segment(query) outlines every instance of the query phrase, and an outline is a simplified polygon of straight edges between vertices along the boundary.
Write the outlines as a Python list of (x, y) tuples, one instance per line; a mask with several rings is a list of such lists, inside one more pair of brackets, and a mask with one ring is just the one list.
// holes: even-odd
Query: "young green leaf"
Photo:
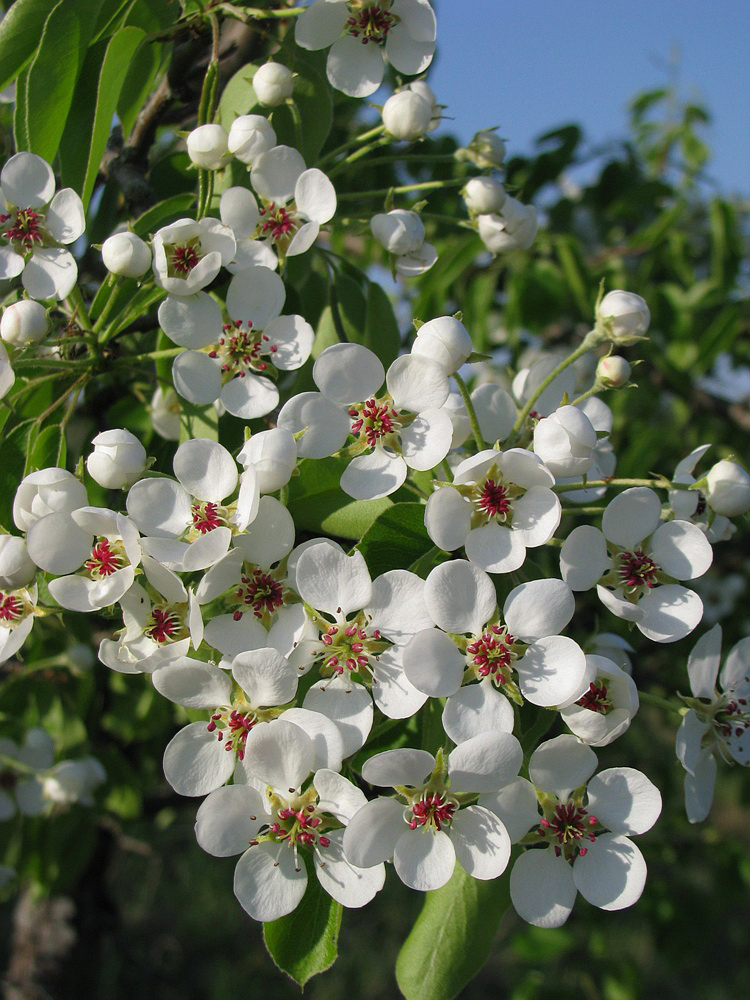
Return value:
[(334, 964), (338, 954), (337, 946), (343, 908), (322, 889), (317, 879), (310, 873), (306, 893), (296, 910), (290, 914), (277, 920), (264, 924), (264, 940), (270, 956), (278, 967), (285, 972), (302, 988), (314, 976), (324, 972)]

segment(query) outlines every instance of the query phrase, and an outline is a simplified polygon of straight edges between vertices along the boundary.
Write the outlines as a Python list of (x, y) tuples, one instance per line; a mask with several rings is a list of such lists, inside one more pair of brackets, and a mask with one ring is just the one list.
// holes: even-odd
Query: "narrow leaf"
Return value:
[(40, 28), (50, 11), (50, 0), (17, 0), (0, 21), (0, 90), (4, 89), (28, 64), (36, 52), (40, 39)]
[(337, 946), (343, 908), (322, 889), (314, 876), (309, 878), (307, 890), (301, 903), (294, 912), (277, 920), (264, 924), (264, 940), (269, 953), (277, 966), (286, 973), (302, 988), (312, 977), (325, 971), (332, 966), (338, 955)]
[(27, 466), (25, 474), (41, 469), (52, 467), (64, 468), (66, 457), (66, 444), (64, 434), (59, 425), (52, 425), (44, 428), (36, 438), (27, 458)]

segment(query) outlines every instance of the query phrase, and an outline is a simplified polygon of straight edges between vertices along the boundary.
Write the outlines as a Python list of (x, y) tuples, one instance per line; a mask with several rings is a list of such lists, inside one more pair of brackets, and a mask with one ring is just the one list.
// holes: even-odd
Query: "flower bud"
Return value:
[(566, 405), (559, 408), (549, 416), (540, 420), (534, 431), (533, 445), (535, 454), (540, 458), (555, 476), (564, 478), (581, 476), (591, 468), (594, 460), (593, 450), (597, 442), (596, 431), (587, 417), (576, 406)]
[(450, 316), (442, 316), (423, 324), (417, 332), (417, 337), (411, 350), (412, 354), (425, 356), (438, 363), (443, 369), (446, 375), (452, 375), (464, 364), (472, 352), (473, 346), (470, 335), (462, 323)]
[(405, 89), (417, 94), (427, 102), (431, 110), (431, 120), (430, 125), (427, 131), (430, 132), (437, 128), (441, 120), (441, 110), (437, 103), (437, 99), (433, 91), (425, 81), (421, 80), (417, 80), (407, 85)]
[(538, 219), (535, 207), (524, 205), (515, 198), (508, 196), (500, 213), (478, 216), (478, 233), (488, 249), (495, 253), (508, 252), (518, 249), (526, 250), (530, 248), (536, 235), (538, 226)]
[(382, 113), (383, 123), (387, 132), (396, 140), (413, 140), (424, 136), (430, 129), (432, 118), (432, 107), (423, 97), (411, 90), (403, 90), (391, 96), (385, 103)]
[(226, 130), (219, 124), (204, 124), (191, 131), (187, 138), (187, 151), (192, 163), (201, 168), (209, 170), (215, 170), (223, 166), (228, 149), (228, 136)]
[(476, 133), (468, 148), (469, 158), (479, 169), (488, 169), (500, 167), (504, 161), (506, 150), (505, 142), (498, 136), (494, 130), (483, 130)]
[(260, 155), (276, 146), (277, 140), (275, 132), (266, 118), (260, 115), (243, 115), (235, 119), (230, 128), (228, 140), (228, 150), (242, 162), (249, 165)]
[(294, 83), (292, 71), (282, 64), (272, 62), (268, 62), (258, 68), (252, 80), (253, 89), (259, 102), (264, 105), (274, 107), (282, 104), (292, 95)]
[(5, 342), (17, 347), (20, 347), (43, 340), (49, 328), (49, 322), (45, 308), (39, 302), (32, 300), (21, 300), (5, 308), (0, 321), (0, 335)]
[(486, 176), (471, 178), (463, 189), (463, 194), (468, 210), (475, 215), (482, 215), (499, 213), (502, 209), (507, 197), (506, 191), (501, 183), (494, 178)]
[(718, 514), (727, 517), (734, 517), (750, 511), (750, 475), (740, 466), (732, 460), (721, 460), (710, 469), (705, 478), (705, 492), (708, 505)]
[(70, 472), (56, 467), (50, 467), (32, 473), (21, 481), (15, 495), (13, 505), (13, 521), (20, 530), (26, 532), (40, 519), (50, 513), (61, 512), (69, 513), (88, 504), (87, 492), (83, 484)]
[(134, 233), (126, 231), (111, 236), (105, 241), (102, 247), (102, 256), (104, 264), (111, 273), (122, 277), (137, 278), (142, 277), (151, 265), (151, 251), (148, 245)]
[(619, 389), (628, 384), (631, 374), (631, 365), (623, 358), (615, 355), (603, 357), (599, 360), (596, 371), (596, 375), (598, 380), (604, 388), (613, 389)]
[(93, 439), (94, 450), (86, 459), (86, 467), (92, 478), (101, 486), (108, 489), (127, 488), (137, 481), (146, 469), (147, 459), (146, 451), (140, 441), (130, 432), (124, 429), (115, 429), (102, 432)]
[(424, 243), (425, 231), (423, 224), (417, 213), (408, 210), (396, 209), (388, 213), (375, 215), (371, 221), (371, 230), (373, 235), (384, 248), (391, 253), (401, 255), (416, 252)]
[(15, 590), (27, 586), (33, 579), (36, 572), (36, 566), (28, 555), (24, 539), (16, 536), (2, 535), (0, 539), (0, 590)]
[(258, 477), (259, 490), (261, 494), (271, 493), (280, 489), (288, 483), (296, 464), (297, 456), (297, 445), (292, 432), (279, 427), (254, 434), (245, 444), (238, 456), (238, 461), (246, 467), (252, 464)]
[(599, 320), (604, 321), (611, 335), (610, 339), (615, 343), (626, 344), (633, 343), (642, 337), (648, 329), (650, 321), (650, 312), (644, 299), (637, 294), (621, 290), (613, 290), (604, 297), (599, 305), (598, 314)]

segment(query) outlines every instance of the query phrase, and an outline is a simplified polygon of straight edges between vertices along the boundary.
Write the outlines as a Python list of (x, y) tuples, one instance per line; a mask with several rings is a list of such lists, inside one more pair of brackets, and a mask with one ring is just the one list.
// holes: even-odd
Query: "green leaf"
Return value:
[(219, 123), (228, 131), (236, 118), (249, 113), (259, 104), (250, 80), (258, 67), (254, 64), (246, 64), (237, 71), (229, 80), (223, 90), (218, 107)]
[(58, 425), (46, 426), (38, 435), (28, 453), (25, 475), (37, 470), (51, 467), (64, 468), (66, 457), (66, 445), (64, 433)]
[(99, 78), (108, 43), (104, 40), (88, 49), (71, 104), (64, 133), (61, 138), (58, 152), (62, 185), (71, 187), (80, 194), (84, 185), (94, 119), (96, 114), (97, 88), (91, 84)]
[(180, 444), (192, 438), (200, 438), (218, 441), (218, 417), (216, 409), (211, 405), (201, 407), (181, 399), (180, 422)]
[(174, 196), (156, 204), (143, 213), (140, 217), (133, 222), (131, 227), (134, 233), (144, 239), (161, 227), (180, 217), (194, 208), (196, 198), (195, 194), (186, 192)]
[(277, 967), (284, 971), (302, 988), (314, 976), (324, 972), (334, 964), (338, 954), (338, 938), (342, 917), (343, 907), (332, 899), (321, 887), (317, 879), (310, 873), (306, 893), (296, 910), (290, 914), (277, 920), (265, 923), (263, 933), (266, 946), (270, 955)]
[(386, 369), (398, 356), (401, 344), (401, 336), (390, 299), (381, 286), (373, 282), (368, 282), (364, 344), (378, 356)]
[(0, 525), (8, 529), (12, 522), (12, 507), (15, 494), (24, 473), (28, 443), (32, 424), (27, 424), (13, 428), (2, 438), (2, 460), (0, 464)]
[(293, 99), (297, 107), (301, 123), (301, 131), (298, 137), (291, 110), (285, 104), (273, 110), (272, 123), (279, 144), (287, 144), (299, 148), (308, 166), (312, 166), (317, 160), (330, 132), (333, 121), (331, 91), (325, 72), (325, 59), (320, 53), (305, 51), (294, 44), (294, 34), (290, 32), (280, 53), (279, 61), (284, 63), (297, 74), (294, 82)]
[(0, 91), (10, 84), (29, 63), (37, 50), (40, 38), (40, 28), (50, 11), (50, 0), (17, 0), (5, 15), (0, 23)]
[(399, 987), (406, 1000), (453, 1000), (481, 969), (490, 954), (501, 918), (509, 906), (509, 880), (506, 876), (488, 881), (473, 880), (457, 862), (452, 879), (441, 889), (427, 893), (422, 910), (399, 954), (396, 965), (396, 976)]
[(369, 501), (354, 501), (340, 489), (340, 478), (349, 461), (345, 458), (332, 457), (323, 460), (303, 462), (300, 468), (300, 475), (290, 480), (288, 508), (293, 517), (298, 530), (321, 533), (355, 541), (360, 539), (378, 516), (394, 504), (389, 498)]
[(393, 569), (407, 569), (434, 547), (424, 525), (424, 517), (425, 505), (416, 503), (396, 503), (378, 516), (356, 547), (361, 551), (373, 578)]
[(24, 70), (19, 76), (16, 83), (16, 95), (13, 121), (14, 143), (17, 151), (28, 151), (29, 147), (28, 118), (28, 70)]

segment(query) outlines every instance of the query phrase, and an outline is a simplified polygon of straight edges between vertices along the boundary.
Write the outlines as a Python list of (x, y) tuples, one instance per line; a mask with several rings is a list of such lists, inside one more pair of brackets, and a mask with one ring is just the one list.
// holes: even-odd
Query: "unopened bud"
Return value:
[(408, 84), (405, 89), (417, 94), (427, 102), (431, 109), (431, 122), (427, 131), (430, 132), (437, 128), (441, 120), (441, 110), (438, 105), (436, 96), (434, 92), (424, 80), (417, 80)]
[(24, 539), (17, 536), (3, 535), (0, 538), (0, 589), (13, 591), (25, 586), (34, 578), (36, 571), (36, 566), (28, 555)]
[(137, 278), (143, 276), (150, 267), (152, 258), (151, 251), (148, 245), (134, 233), (128, 231), (114, 234), (107, 239), (102, 246), (102, 257), (106, 268), (113, 274), (124, 277)]
[(502, 209), (507, 197), (506, 191), (501, 183), (494, 178), (486, 176), (471, 178), (463, 189), (463, 194), (467, 207), (472, 214), (481, 215), (499, 213)]
[(0, 335), (5, 342), (17, 347), (22, 347), (28, 344), (38, 342), (43, 339), (49, 328), (49, 322), (45, 308), (39, 302), (29, 299), (16, 302), (6, 308), (3, 313), (0, 322)]
[(93, 440), (94, 450), (88, 457), (86, 463), (87, 470), (93, 479), (104, 488), (113, 489), (129, 487), (141, 477), (146, 468), (147, 462), (146, 452), (140, 441), (130, 432), (124, 429), (113, 429), (98, 434)]
[(483, 130), (476, 133), (468, 148), (469, 159), (480, 169), (488, 169), (500, 167), (504, 161), (506, 150), (505, 142), (496, 134), (495, 130)]
[(258, 68), (252, 80), (252, 85), (259, 102), (264, 105), (274, 107), (282, 104), (292, 95), (294, 83), (292, 71), (285, 66), (275, 62), (268, 62)]
[(717, 514), (727, 517), (733, 517), (746, 513), (750, 510), (750, 475), (738, 464), (731, 460), (721, 460), (710, 469), (705, 478), (704, 490), (708, 504)]
[(622, 290), (613, 290), (603, 297), (598, 309), (598, 319), (604, 322), (612, 342), (626, 345), (635, 342), (645, 334), (650, 324), (650, 312), (644, 298), (634, 293)]
[(391, 253), (398, 255), (408, 254), (417, 251), (422, 246), (425, 236), (424, 224), (415, 212), (400, 209), (396, 209), (390, 212), (376, 215), (371, 219), (371, 230), (373, 235), (384, 248)]
[(432, 118), (432, 107), (423, 97), (411, 90), (403, 90), (391, 96), (384, 105), (382, 114), (383, 122), (387, 132), (396, 140), (413, 140), (424, 136), (430, 129)]
[(631, 366), (625, 359), (619, 356), (614, 355), (604, 357), (599, 360), (596, 371), (597, 378), (603, 387), (609, 389), (619, 389), (628, 384), (631, 374)]
[(195, 165), (206, 170), (215, 170), (223, 166), (228, 149), (228, 136), (226, 130), (219, 124), (204, 124), (191, 131), (186, 142), (188, 155)]
[(244, 115), (237, 118), (232, 124), (229, 132), (228, 143), (229, 152), (236, 156), (242, 162), (249, 165), (260, 155), (277, 145), (276, 133), (266, 118), (260, 115)]

